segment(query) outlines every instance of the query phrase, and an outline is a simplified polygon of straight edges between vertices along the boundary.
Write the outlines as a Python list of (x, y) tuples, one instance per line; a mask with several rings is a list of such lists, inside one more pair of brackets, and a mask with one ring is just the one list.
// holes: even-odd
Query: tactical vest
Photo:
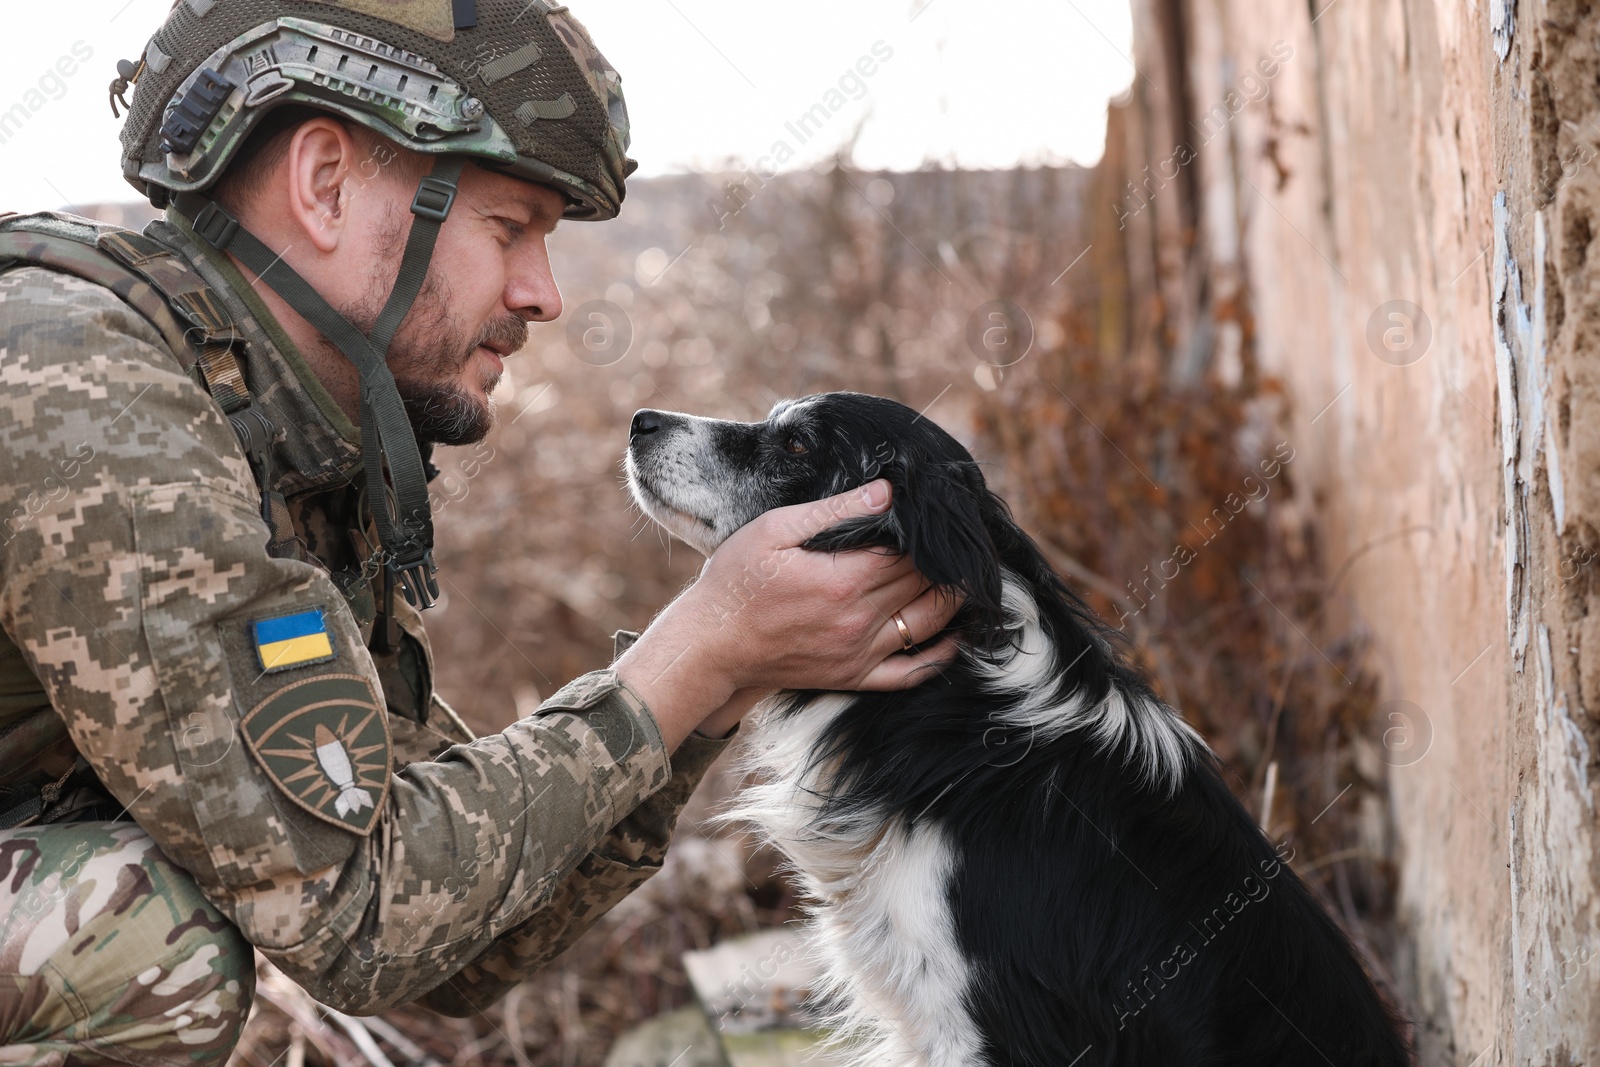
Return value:
[[(262, 493), (262, 515), (276, 539), (293, 531), (279, 532), (271, 504), (270, 445), (274, 428), (264, 414), (251, 404), (238, 353), (245, 342), (232, 317), (202, 277), (182, 256), (141, 233), (63, 213), (43, 212), (31, 214), (0, 213), (0, 273), (24, 266), (40, 266), (68, 273), (110, 289), (154, 327), (187, 373), (218, 402), (235, 430)], [(88, 764), (79, 756), (67, 774), (39, 789), (26, 778), (12, 788), (0, 787), (0, 829), (28, 823), (87, 818), (114, 818)], [(24, 767), (68, 738), (63, 720), (52, 712), (29, 715), (0, 727), (0, 768)]]
[(59, 212), (41, 212), (32, 214), (0, 213), (0, 273), (21, 266), (41, 266), (68, 273), (108, 288), (152, 324), (183, 367), (216, 400), (230, 420), (263, 489), (270, 483), (269, 472), (259, 467), (267, 462), (272, 426), (252, 405), (236, 351), (245, 343), (231, 315), (198, 272), (180, 255), (149, 237), (127, 229)]

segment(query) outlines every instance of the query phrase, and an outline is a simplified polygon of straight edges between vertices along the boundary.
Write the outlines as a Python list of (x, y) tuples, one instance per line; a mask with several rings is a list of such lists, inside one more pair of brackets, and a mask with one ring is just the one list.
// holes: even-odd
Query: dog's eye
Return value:
[(795, 455), (802, 455), (807, 454), (810, 450), (806, 443), (805, 439), (799, 434), (792, 434), (784, 441), (783, 446), (784, 450), (789, 453)]

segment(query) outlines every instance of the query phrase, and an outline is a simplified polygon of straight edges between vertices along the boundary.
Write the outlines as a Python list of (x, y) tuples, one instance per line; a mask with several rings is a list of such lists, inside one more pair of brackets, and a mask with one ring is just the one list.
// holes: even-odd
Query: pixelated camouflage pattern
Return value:
[(164, 857), (148, 834), (132, 823), (93, 822), (0, 832), (0, 1064), (63, 1067), (68, 1064), (150, 1063), (204, 1065), (225, 1063), (248, 1014), (256, 981), (251, 946), (201, 894), (189, 877)]
[[(0, 233), (0, 269), (12, 261), (46, 264), (110, 288), (125, 301), (139, 310), (161, 333), (170, 350), (185, 352), (187, 327), (172, 310), (167, 299), (155, 285), (101, 252), (97, 246), (102, 237), (116, 236), (118, 227), (54, 211), (12, 216), (4, 220), (7, 230)], [(182, 284), (188, 279), (172, 278), (173, 283)]]
[[(160, 222), (145, 231), (192, 261), (233, 315), (246, 342), (245, 372), (257, 405), (282, 429), (273, 445), (272, 530), (263, 522), (252, 474), (220, 409), (188, 376), (156, 330), (112, 291), (66, 273), (29, 267), (0, 274), (0, 515), (53, 476), (68, 488), (36, 509), (0, 548), (0, 625), (101, 780), (243, 935), (321, 1001), (353, 1013), (372, 1013), (421, 997), (444, 981), (450, 1006), (481, 1005), (554, 955), (615, 901), (659, 867), (678, 809), (723, 744), (693, 737), (669, 759), (649, 709), (608, 670), (585, 675), (500, 733), (466, 745), (430, 744), (431, 671), (418, 617), (400, 618), (411, 637), (384, 668), (365, 648), (373, 618), (369, 534), (361, 526), (359, 445), (353, 431), (235, 270), (203, 254), (182, 230)], [(435, 759), (396, 762), (388, 798), (369, 835), (328, 824), (300, 808), (275, 785), (239, 735), (239, 718), (288, 684), (322, 671), (363, 676), (382, 694), (409, 758), (428, 748)], [(259, 671), (249, 627), (253, 620), (322, 608), (337, 660), (270, 676)], [(77, 468), (63, 480), (60, 464), (75, 455)]]

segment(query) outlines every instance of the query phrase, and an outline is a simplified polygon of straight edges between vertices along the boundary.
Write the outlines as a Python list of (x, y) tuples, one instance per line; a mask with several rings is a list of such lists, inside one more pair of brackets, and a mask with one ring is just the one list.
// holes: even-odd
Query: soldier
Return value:
[(632, 167), (620, 80), (564, 6), (525, 0), (179, 0), (137, 63), (123, 63), (113, 95), (136, 86), (123, 134), (125, 177), (166, 214), (141, 235), (50, 212), (0, 221), (0, 950), (0, 1063), (223, 1063), (253, 997), (252, 945), (329, 1006), (369, 1014), (415, 1000), (452, 1015), (483, 1007), (552, 958), (659, 865), (679, 809), (748, 707), (771, 688), (903, 688), (950, 657), (948, 640), (922, 658), (906, 653), (899, 621), (926, 638), (954, 613), (905, 561), (868, 552), (823, 556), (796, 547), (838, 518), (885, 508), (887, 484), (759, 519), (734, 536), (641, 636), (620, 633), (612, 667), (580, 677), (501, 733), (473, 740), (435, 692), (421, 612), (438, 597), (425, 481), (429, 446), (481, 440), (493, 420), (488, 395), (528, 327), (560, 314), (544, 241), (557, 219), (613, 218)]

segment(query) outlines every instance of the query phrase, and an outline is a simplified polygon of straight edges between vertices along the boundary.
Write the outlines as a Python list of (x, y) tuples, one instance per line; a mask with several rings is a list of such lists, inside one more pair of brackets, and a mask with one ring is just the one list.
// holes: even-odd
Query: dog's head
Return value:
[(1012, 525), (1003, 503), (989, 492), (975, 460), (953, 437), (914, 410), (888, 399), (841, 391), (779, 402), (762, 422), (744, 423), (645, 409), (633, 417), (625, 466), (632, 492), (648, 516), (707, 556), (738, 528), (770, 509), (823, 499), (881, 477), (893, 485), (893, 506), (885, 515), (845, 520), (811, 539), (805, 547), (827, 551), (879, 546), (908, 554), (920, 572), (936, 585), (959, 591), (967, 600), (958, 621), (971, 636), (987, 638), (999, 632), (1001, 621), (1001, 554), (996, 543)]

